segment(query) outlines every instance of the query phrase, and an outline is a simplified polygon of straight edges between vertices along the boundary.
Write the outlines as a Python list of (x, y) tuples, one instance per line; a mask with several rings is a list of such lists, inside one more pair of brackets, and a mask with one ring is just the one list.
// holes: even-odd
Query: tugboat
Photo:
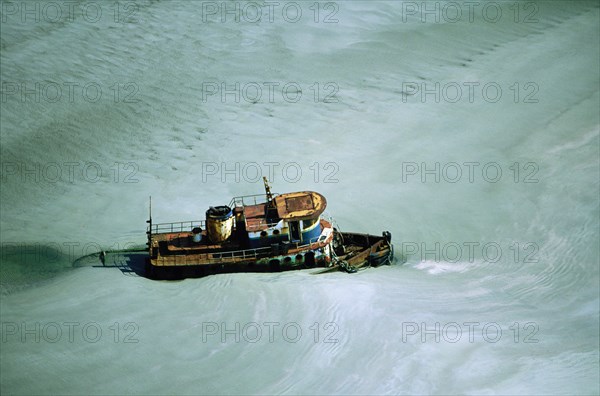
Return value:
[(324, 268), (317, 273), (341, 270), (351, 273), (365, 267), (390, 264), (393, 258), (393, 247), (390, 233), (386, 230), (381, 236), (343, 232), (334, 228), (332, 219), (326, 219), (323, 215), (327, 202), (324, 196), (316, 192), (306, 191), (278, 194), (272, 193), (267, 179), (263, 177), (265, 194), (234, 197), (228, 205), (209, 207), (204, 220), (156, 224), (152, 223), (151, 208), (147, 232), (148, 256), (145, 263), (145, 276), (154, 279), (178, 279), (227, 272), (272, 272), (319, 267)]

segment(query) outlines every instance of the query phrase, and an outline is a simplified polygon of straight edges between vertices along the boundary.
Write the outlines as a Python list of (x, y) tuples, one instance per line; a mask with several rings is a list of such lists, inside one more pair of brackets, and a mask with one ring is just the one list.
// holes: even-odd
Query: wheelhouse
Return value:
[(245, 233), (250, 247), (254, 248), (258, 247), (269, 246), (275, 243), (288, 242), (303, 244), (314, 242), (322, 234), (323, 226), (319, 220), (326, 207), (326, 198), (318, 193), (310, 191), (304, 191), (278, 195), (274, 197), (267, 193), (267, 202), (261, 203), (246, 205), (242, 196), (232, 200), (234, 206), (233, 211), (236, 221), (236, 228)]

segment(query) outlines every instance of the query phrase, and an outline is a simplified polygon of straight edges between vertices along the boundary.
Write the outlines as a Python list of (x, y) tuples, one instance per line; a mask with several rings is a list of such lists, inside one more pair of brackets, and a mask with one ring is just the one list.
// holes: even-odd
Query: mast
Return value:
[(150, 229), (151, 227), (152, 222), (151, 211), (151, 196), (149, 196), (149, 220), (147, 220), (147, 223), (151, 224), (150, 225)]
[(273, 201), (273, 197), (270, 186), (268, 180), (265, 176), (263, 176), (263, 180), (266, 194), (266, 196), (268, 203), (272, 205)]
[(149, 198), (149, 218), (146, 222), (149, 224), (147, 232), (148, 241), (146, 244), (148, 245), (148, 249), (150, 252), (151, 246), (152, 230), (152, 226), (151, 207), (151, 195)]

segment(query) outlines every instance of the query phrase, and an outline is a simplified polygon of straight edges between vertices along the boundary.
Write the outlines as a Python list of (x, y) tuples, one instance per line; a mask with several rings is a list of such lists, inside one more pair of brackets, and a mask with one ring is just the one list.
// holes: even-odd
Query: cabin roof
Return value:
[(326, 200), (324, 196), (316, 192), (309, 191), (289, 193), (279, 195), (274, 199), (278, 214), (281, 219), (288, 220), (301, 220), (314, 218), (319, 216), (326, 209)]
[(268, 228), (266, 212), (267, 205), (265, 202), (260, 204), (254, 205), (244, 206), (244, 215), (246, 219), (246, 231), (251, 232), (255, 232), (265, 230)]

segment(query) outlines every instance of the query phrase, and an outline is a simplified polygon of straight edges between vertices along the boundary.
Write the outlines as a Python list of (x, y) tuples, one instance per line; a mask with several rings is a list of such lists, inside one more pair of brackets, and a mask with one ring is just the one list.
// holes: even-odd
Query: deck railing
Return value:
[[(240, 258), (246, 259), (249, 258), (261, 258), (270, 256), (272, 253), (272, 247), (258, 247), (260, 248), (247, 249), (234, 251), (220, 252), (212, 254), (212, 258), (221, 261), (225, 259)], [(307, 244), (300, 245), (297, 243), (289, 243), (291, 248), (309, 249), (313, 249), (319, 243), (325, 240), (327, 238), (323, 236), (319, 236), (317, 237), (311, 238)], [(285, 255), (283, 252), (280, 254)]]
[[(244, 260), (253, 258), (256, 259), (268, 257), (273, 254), (273, 248), (269, 246), (256, 248), (232, 251), (216, 252), (211, 254), (209, 259), (214, 263), (218, 263), (236, 258), (240, 258)], [(171, 255), (160, 257), (157, 261), (162, 262), (167, 261), (175, 265), (190, 265), (197, 264), (195, 257), (183, 254), (179, 254), (177, 255)], [(316, 248), (318, 244), (324, 241), (326, 237), (321, 235), (317, 237), (311, 238), (307, 244), (300, 245), (297, 243), (289, 243), (289, 248), (299, 248), (304, 250), (309, 249), (311, 250)], [(285, 255), (288, 253), (280, 250), (278, 255)]]
[(217, 259), (221, 261), (228, 258), (241, 258), (243, 259), (265, 257), (271, 253), (271, 247), (259, 247), (261, 248), (248, 249), (233, 251), (220, 252), (216, 253), (212, 253), (212, 258)]
[(166, 233), (171, 232), (190, 232), (193, 228), (198, 227), (205, 229), (205, 220), (197, 220), (195, 221), (187, 221), (167, 223), (152, 224), (150, 230), (152, 234)]
[[(248, 195), (235, 197), (230, 201), (229, 207), (233, 208), (243, 206), (252, 205), (256, 205), (267, 202), (267, 198), (265, 194), (256, 194), (252, 195)], [(273, 198), (280, 194), (277, 193), (272, 193)]]

